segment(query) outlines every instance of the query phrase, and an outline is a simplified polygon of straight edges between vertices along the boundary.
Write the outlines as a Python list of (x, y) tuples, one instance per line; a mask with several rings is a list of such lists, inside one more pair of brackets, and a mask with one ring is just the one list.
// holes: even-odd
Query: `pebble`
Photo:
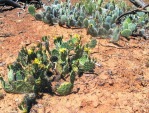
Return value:
[(38, 104), (34, 106), (37, 108), (42, 108), (44, 106), (42, 104)]
[(0, 92), (0, 100), (4, 98), (4, 94)]
[(110, 79), (108, 82), (110, 86), (113, 86), (114, 84), (113, 80)]
[(16, 100), (15, 98), (15, 102), (18, 102), (19, 101), (18, 97)]
[(4, 66), (6, 63), (4, 62), (0, 62), (0, 67)]

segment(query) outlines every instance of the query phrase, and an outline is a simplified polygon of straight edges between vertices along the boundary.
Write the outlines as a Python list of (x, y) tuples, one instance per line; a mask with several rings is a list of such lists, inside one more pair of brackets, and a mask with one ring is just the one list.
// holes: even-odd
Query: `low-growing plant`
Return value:
[[(19, 106), (19, 108), (25, 112), (25, 111), (29, 111), (31, 106), (37, 95), (41, 92), (54, 93), (58, 95), (66, 95), (70, 94), (73, 88), (76, 76), (84, 73), (85, 72), (93, 72), (95, 65), (96, 60), (95, 59), (90, 57), (90, 55), (91, 49), (95, 47), (97, 43), (95, 39), (91, 39), (88, 43), (84, 44), (82, 44), (81, 37), (77, 34), (69, 37), (71, 38), (67, 41), (63, 41), (63, 36), (54, 37), (54, 42), (55, 46), (53, 49), (49, 48), (49, 41), (47, 36), (43, 37), (41, 42), (34, 46), (30, 47), (26, 47), (26, 46), (21, 49), (16, 60), (16, 61), (11, 64), (8, 65), (8, 82), (4, 81), (3, 77), (1, 75), (0, 80), (5, 91), (9, 93), (27, 93), (27, 94), (22, 102)], [(52, 84), (52, 83), (56, 81), (56, 84)]]
[[(130, 10), (130, 8), (126, 3), (122, 1), (118, 2), (114, 1), (116, 0), (111, 0), (110, 2), (106, 2), (102, 0), (82, 0), (74, 5), (71, 4), (71, 0), (66, 0), (66, 2), (59, 2), (59, 0), (54, 0), (53, 3), (47, 6), (44, 5), (42, 11), (37, 12), (33, 9), (33, 5), (28, 8), (29, 9), (29, 13), (34, 16), (37, 20), (43, 21), (45, 23), (50, 25), (59, 24), (60, 26), (64, 26), (65, 25), (69, 28), (73, 27), (82, 28), (86, 28), (87, 30), (87, 34), (89, 34), (94, 37), (98, 37), (99, 36), (103, 38), (111, 37), (111, 42), (115, 42), (119, 40), (120, 35), (129, 39), (129, 36), (139, 33), (140, 36), (146, 37), (145, 33), (148, 25), (148, 11), (142, 12), (137, 12), (137, 10), (135, 10), (133, 14), (126, 14), (124, 19), (119, 19), (119, 16), (120, 17), (128, 11)], [(117, 19), (121, 21), (119, 22), (115, 22), (118, 20)], [(133, 8), (131, 8), (131, 9), (135, 9)], [(119, 30), (116, 29), (119, 28)]]

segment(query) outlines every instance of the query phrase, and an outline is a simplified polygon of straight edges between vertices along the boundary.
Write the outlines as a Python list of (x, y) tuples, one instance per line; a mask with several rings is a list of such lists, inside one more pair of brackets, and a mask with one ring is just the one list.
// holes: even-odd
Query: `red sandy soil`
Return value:
[[(97, 38), (99, 45), (92, 51), (97, 53), (93, 54), (92, 56), (97, 58), (97, 61), (102, 65), (100, 67), (96, 67), (95, 71), (99, 75), (89, 74), (85, 74), (81, 77), (76, 79), (74, 89), (80, 88), (79, 92), (75, 94), (71, 94), (67, 96), (53, 96), (46, 94), (44, 94), (43, 98), (37, 100), (38, 103), (31, 108), (31, 113), (149, 113), (149, 67), (146, 66), (147, 61), (149, 58), (149, 40), (145, 40), (139, 37), (135, 38), (131, 37), (131, 41), (128, 41), (123, 38), (118, 42), (123, 48), (120, 48), (113, 44), (108, 42), (108, 39), (101, 39)], [(13, 62), (16, 58), (20, 49), (26, 44), (34, 43), (42, 39), (40, 37), (47, 35), (51, 37), (50, 41), (52, 46), (52, 37), (59, 35), (63, 35), (67, 40), (70, 34), (72, 35), (77, 33), (83, 36), (83, 41), (88, 40), (91, 36), (86, 34), (86, 29), (68, 29), (57, 26), (59, 25), (51, 26), (47, 25), (40, 21), (36, 21), (29, 13), (28, 15), (27, 9), (24, 11), (19, 9), (15, 9), (10, 11), (6, 11), (0, 14), (0, 72), (5, 79), (7, 79), (7, 65)], [(24, 95), (18, 94), (12, 94), (6, 93), (0, 86), (0, 94), (3, 95), (3, 99), (0, 95), (0, 113), (21, 113), (17, 106), (21, 101)], [(21, 12), (20, 16), (18, 18), (18, 12)]]

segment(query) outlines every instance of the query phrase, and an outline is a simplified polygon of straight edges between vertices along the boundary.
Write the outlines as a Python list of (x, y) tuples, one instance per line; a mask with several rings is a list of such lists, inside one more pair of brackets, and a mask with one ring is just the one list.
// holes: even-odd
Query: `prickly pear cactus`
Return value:
[(123, 29), (125, 30), (121, 31), (121, 35), (127, 38), (130, 38), (128, 37), (132, 35), (132, 31), (129, 29)]
[(58, 94), (63, 96), (66, 95), (70, 94), (73, 88), (73, 84), (69, 82), (65, 82), (63, 83), (58, 87), (56, 91)]
[(109, 41), (113, 42), (113, 43), (118, 41), (120, 36), (120, 31), (119, 27), (116, 27), (113, 32), (111, 36), (111, 40)]
[(93, 71), (94, 67), (95, 69), (95, 64), (93, 62), (89, 61), (87, 62), (85, 62), (84, 67), (84, 71), (87, 72)]
[(34, 16), (36, 11), (35, 12), (35, 7), (32, 5), (28, 7), (28, 12), (33, 16)]
[(22, 101), (18, 106), (20, 110), (22, 110), (23, 113), (29, 113), (31, 108), (33, 104), (35, 104), (36, 95), (33, 93), (28, 93), (30, 94), (26, 94), (23, 99)]
[[(43, 37), (41, 42), (37, 44), (32, 47), (23, 47), (20, 51), (18, 55), (18, 57), (14, 63), (8, 65), (8, 82), (4, 81), (2, 77), (0, 77), (0, 80), (5, 91), (9, 93), (26, 93), (28, 94), (33, 93), (37, 95), (41, 92), (47, 92), (49, 93), (54, 92), (58, 94), (59, 95), (67, 95), (71, 93), (74, 85), (75, 79), (76, 76), (80, 73), (82, 73), (88, 71), (92, 71), (96, 67), (93, 65), (95, 62), (94, 60), (90, 58), (90, 49), (95, 47), (97, 42), (95, 39), (90, 39), (92, 40), (88, 42), (90, 43), (82, 44), (82, 38), (80, 35), (76, 34), (72, 36), (71, 35), (69, 40), (67, 41), (63, 41), (63, 37), (62, 36), (54, 37), (54, 41), (55, 47), (50, 49), (49, 45), (49, 41), (47, 36)], [(31, 106), (32, 100), (32, 98), (28, 95), (29, 96), (25, 96), (23, 101), (22, 102), (19, 107), (23, 112), (29, 112)], [(53, 84), (51, 83), (55, 81), (59, 84), (64, 80), (69, 80), (64, 82), (56, 88), (56, 90), (52, 89)], [(54, 77), (58, 77), (58, 79), (56, 78)]]
[[(123, 36), (127, 38), (130, 36), (126, 36), (125, 33), (122, 33), (125, 29), (130, 29), (132, 33), (127, 34), (132, 35), (138, 32), (137, 26), (141, 26), (142, 28), (146, 28), (143, 26), (147, 26), (148, 20), (148, 11), (143, 12), (139, 12), (128, 15), (126, 14), (125, 18), (120, 21), (122, 22), (116, 22), (118, 17), (130, 10), (130, 7), (123, 1), (117, 2), (112, 0), (108, 2), (101, 0), (81, 0), (81, 1), (73, 5), (72, 6), (71, 1), (62, 2), (58, 1), (55, 1), (47, 6), (43, 4), (43, 10), (36, 13), (35, 8), (31, 5), (28, 9), (29, 13), (34, 16), (37, 20), (41, 20), (45, 23), (50, 25), (59, 24), (60, 26), (64, 26), (69, 28), (74, 27), (79, 28), (83, 28), (83, 27), (87, 29), (87, 34), (89, 34), (94, 37), (99, 37), (103, 38), (112, 37), (119, 38), (120, 36), (112, 36), (114, 32), (108, 32), (111, 31), (116, 31), (117, 27), (117, 23), (121, 23), (119, 27), (121, 33), (120, 34), (125, 34)], [(148, 10), (148, 7), (145, 9)], [(115, 41), (110, 41), (113, 42), (117, 42)]]
[(0, 77), (0, 80), (2, 84), (3, 89), (8, 93), (27, 93), (34, 92), (33, 84), (32, 86), (30, 83), (23, 81), (17, 80), (19, 81), (13, 81), (10, 83), (4, 81), (2, 77)]
[(36, 19), (37, 20), (42, 21), (43, 17), (43, 13), (35, 13), (35, 15), (34, 15)]
[(88, 46), (91, 48), (95, 48), (95, 47), (97, 44), (97, 40), (93, 39), (90, 41)]
[(73, 85), (74, 83), (76, 74), (75, 71), (72, 71), (70, 74), (70, 81)]

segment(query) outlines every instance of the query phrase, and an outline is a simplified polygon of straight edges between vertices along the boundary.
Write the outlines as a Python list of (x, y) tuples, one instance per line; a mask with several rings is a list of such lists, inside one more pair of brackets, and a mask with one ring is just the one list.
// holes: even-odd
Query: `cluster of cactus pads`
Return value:
[[(79, 75), (85, 72), (93, 72), (95, 65), (96, 60), (90, 57), (90, 50), (95, 47), (97, 43), (95, 39), (91, 39), (88, 43), (82, 45), (81, 38), (78, 34), (73, 35), (75, 36), (70, 36), (70, 39), (67, 41), (63, 41), (63, 36), (54, 37), (54, 42), (55, 46), (53, 49), (49, 49), (49, 41), (47, 36), (43, 37), (41, 42), (30, 47), (27, 46), (22, 48), (19, 53), (16, 61), (11, 64), (8, 65), (8, 82), (4, 81), (3, 77), (0, 76), (0, 80), (5, 91), (9, 93), (25, 93), (29, 94), (31, 93), (38, 94), (39, 92), (43, 92), (54, 93), (58, 95), (66, 95), (70, 94), (73, 88), (75, 80), (76, 75)], [(26, 103), (30, 103), (30, 96), (28, 95), (24, 97), (25, 101), (20, 106), (21, 110), (26, 110), (28, 111), (30, 107), (28, 108), (24, 107)]]
[[(87, 30), (87, 34), (89, 34), (94, 37), (98, 37), (99, 36), (103, 38), (111, 37), (111, 42), (115, 42), (119, 40), (120, 35), (129, 38), (129, 36), (133, 34), (133, 32), (137, 32), (137, 28), (141, 23), (141, 28), (139, 32), (142, 36), (147, 26), (148, 20), (148, 12), (147, 14), (142, 12), (137, 13), (134, 15), (131, 14), (127, 16), (122, 21), (121, 25), (117, 25), (116, 23), (116, 19), (121, 15), (126, 12), (130, 10), (130, 9), (124, 1), (116, 2), (114, 1), (116, 0), (112, 0), (109, 2), (103, 2), (103, 0), (82, 0), (74, 5), (72, 5), (70, 0), (66, 0), (66, 2), (59, 2), (59, 0), (54, 0), (54, 2), (47, 6), (43, 4), (43, 10), (36, 12), (35, 8), (31, 5), (28, 9), (29, 13), (33, 15), (37, 20), (42, 21), (50, 25), (59, 24), (60, 26), (64, 26), (64, 25), (69, 28), (73, 27), (80, 28), (86, 28)], [(128, 18), (131, 18), (131, 21), (127, 22)], [(131, 9), (133, 9), (132, 6)], [(125, 25), (128, 24), (130, 25)]]

